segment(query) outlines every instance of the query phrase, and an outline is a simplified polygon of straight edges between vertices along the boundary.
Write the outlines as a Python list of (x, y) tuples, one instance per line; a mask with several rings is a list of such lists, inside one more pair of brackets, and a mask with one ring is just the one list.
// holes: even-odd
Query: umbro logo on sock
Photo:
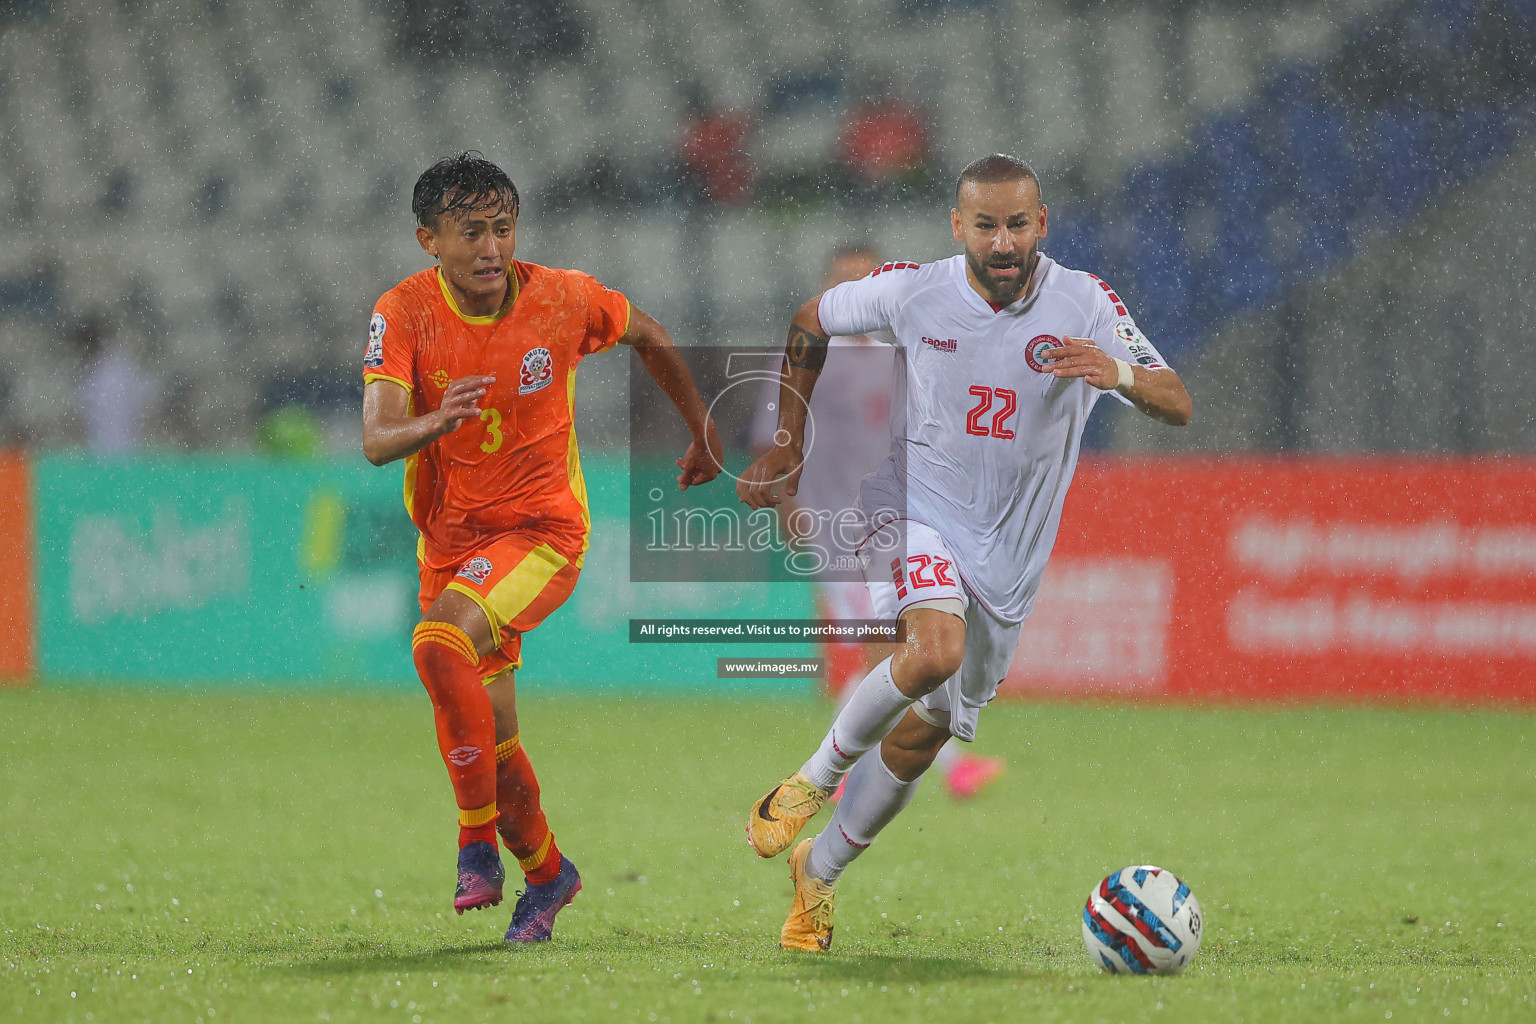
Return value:
[(479, 758), (482, 752), (478, 747), (467, 745), (455, 748), (447, 753), (448, 760), (459, 766), (467, 766)]

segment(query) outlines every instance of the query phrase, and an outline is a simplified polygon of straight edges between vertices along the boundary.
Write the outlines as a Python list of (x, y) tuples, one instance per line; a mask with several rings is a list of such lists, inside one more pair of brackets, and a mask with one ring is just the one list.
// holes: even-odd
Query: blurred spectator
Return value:
[[(786, 534), (823, 545), (837, 557), (855, 556), (847, 543), (827, 525), (856, 507), (863, 478), (878, 469), (891, 451), (891, 409), (896, 361), (893, 348), (865, 335), (831, 337), (827, 361), (817, 380), (809, 405), (811, 443), (796, 495), (786, 498), (778, 510)], [(844, 572), (825, 572), (816, 578), (818, 616), (830, 619), (876, 619), (864, 583)], [(747, 444), (756, 456), (774, 447), (782, 395), (783, 354), (775, 354), (765, 363), (760, 395), (748, 430)], [(848, 682), (858, 680), (892, 652), (884, 644), (840, 643), (825, 644), (828, 692), (840, 693)], [(880, 253), (869, 243), (842, 244), (828, 255), (822, 290), (867, 276), (881, 266)]]
[(96, 452), (114, 453), (132, 450), (142, 445), (145, 420), (158, 394), (158, 388), (150, 371), (138, 362), (111, 322), (99, 313), (81, 319), (70, 332), (70, 342), (81, 360), (83, 371), (78, 390), (78, 414), (83, 425), (87, 447)]
[(930, 178), (930, 142), (926, 117), (920, 108), (896, 96), (883, 76), (872, 76), (857, 107), (851, 112), (842, 129), (839, 145), (841, 164), (856, 188), (877, 193), (898, 192), (906, 188), (925, 184)]
[(754, 121), (746, 114), (735, 110), (716, 108), (706, 99), (701, 89), (695, 87), (689, 90), (685, 108), (686, 118), (680, 135), (679, 152), (691, 190), (699, 199), (719, 205), (744, 205), (752, 200), (755, 186), (755, 169), (747, 148), (756, 129)]

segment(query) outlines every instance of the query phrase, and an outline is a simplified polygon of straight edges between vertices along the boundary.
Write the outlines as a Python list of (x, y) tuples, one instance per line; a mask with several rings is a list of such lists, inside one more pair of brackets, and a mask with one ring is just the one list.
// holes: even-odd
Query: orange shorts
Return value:
[(538, 535), (514, 531), (492, 539), (464, 559), (459, 568), (431, 571), (419, 562), (420, 587), (419, 600), (423, 614), (446, 589), (460, 592), (475, 602), (485, 614), (499, 646), (484, 658), (479, 666), (482, 677), (488, 679), (504, 671), (521, 667), (521, 635), (539, 624), (570, 597), (581, 569), (581, 560), (569, 561)]

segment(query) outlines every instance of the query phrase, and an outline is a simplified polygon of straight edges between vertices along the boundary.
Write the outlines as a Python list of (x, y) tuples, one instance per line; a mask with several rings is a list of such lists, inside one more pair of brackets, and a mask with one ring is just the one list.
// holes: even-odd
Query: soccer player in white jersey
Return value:
[(1054, 541), (1087, 418), (1099, 396), (1109, 392), (1162, 422), (1183, 426), (1191, 415), (1190, 397), (1109, 286), (1090, 274), (1065, 268), (1037, 250), (1048, 224), (1037, 175), (1019, 159), (994, 153), (969, 165), (960, 176), (950, 222), (964, 254), (930, 264), (888, 263), (868, 277), (829, 289), (801, 306), (790, 326), (777, 446), (754, 461), (738, 480), (738, 497), (753, 508), (776, 505), (796, 492), (807, 404), (788, 398), (790, 389), (809, 398), (825, 360), (829, 335), (892, 335), (905, 363), (906, 433), (861, 492), (860, 505), (872, 528), (860, 551), (873, 604), (881, 618), (901, 618), (906, 642), (863, 679), (808, 762), (751, 806), (748, 841), (763, 858), (785, 851), (846, 775), (846, 791), (823, 833), (795, 844), (789, 860), (795, 900), (780, 936), (785, 949), (830, 949), (836, 884), (844, 869), (909, 802), (921, 776), (950, 737), (972, 741), (980, 708), (992, 699), (1009, 666)]
[[(863, 334), (828, 338), (829, 360), (819, 374), (809, 409), (815, 433), (825, 440), (820, 452), (809, 452), (793, 498), (778, 506), (787, 528), (805, 518), (790, 514), (800, 509), (812, 514), (819, 525), (833, 522), (844, 510), (856, 508), (860, 481), (879, 467), (890, 451), (895, 355), (890, 346)], [(975, 797), (999, 777), (1005, 768), (1001, 757), (978, 755), (948, 743), (939, 750), (934, 766), (948, 795), (960, 801)], [(839, 706), (854, 694), (854, 683), (895, 652), (893, 644), (830, 641), (824, 645), (827, 689), (839, 698)], [(869, 620), (877, 617), (866, 585), (853, 579), (816, 579), (818, 615), (829, 620)], [(885, 262), (869, 244), (844, 244), (830, 252), (822, 285), (823, 290), (868, 276)], [(749, 441), (756, 455), (773, 448), (781, 379), (764, 378), (763, 393), (751, 424)], [(842, 554), (848, 547), (825, 535), (820, 540)]]

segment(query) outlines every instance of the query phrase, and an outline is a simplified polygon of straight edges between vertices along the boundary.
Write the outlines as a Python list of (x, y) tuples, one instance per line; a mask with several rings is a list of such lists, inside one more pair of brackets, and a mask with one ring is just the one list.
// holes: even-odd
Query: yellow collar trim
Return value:
[(507, 299), (496, 313), (483, 316), (473, 316), (466, 314), (461, 310), (442, 273), (440, 267), (436, 268), (436, 278), (443, 296), (450, 308), (460, 319), (469, 324), (482, 325), (495, 323), (506, 316), (510, 311), (520, 291), (515, 262), (509, 269), (510, 285)]

